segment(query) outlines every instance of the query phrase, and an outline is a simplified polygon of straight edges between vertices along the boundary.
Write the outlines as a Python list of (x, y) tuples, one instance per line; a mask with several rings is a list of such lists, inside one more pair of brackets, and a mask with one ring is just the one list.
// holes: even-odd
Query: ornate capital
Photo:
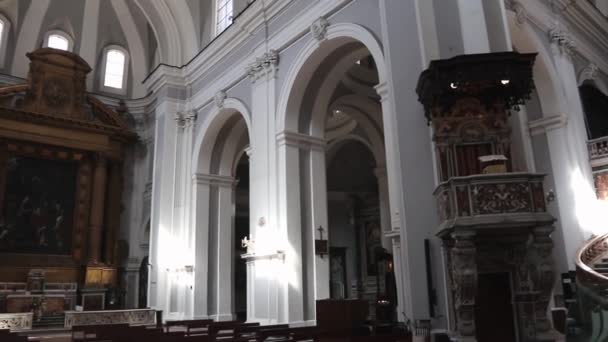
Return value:
[(193, 125), (196, 120), (197, 116), (196, 112), (189, 110), (185, 111), (181, 111), (176, 113), (174, 118), (176, 122), (177, 127), (180, 128), (187, 128)]
[(549, 31), (549, 39), (552, 45), (555, 52), (560, 53), (564, 53), (568, 55), (572, 55), (576, 50), (576, 44), (570, 34), (562, 27), (558, 25), (553, 28)]
[(247, 72), (253, 82), (267, 75), (274, 77), (278, 66), (279, 60), (279, 53), (275, 50), (269, 50), (260, 57), (256, 58), (255, 62), (251, 63), (247, 68)]
[(294, 132), (284, 131), (276, 135), (277, 143), (281, 146), (286, 145), (296, 147), (300, 149), (306, 150), (310, 150), (325, 151), (327, 143), (324, 139)]
[(322, 17), (321, 17), (314, 21), (310, 27), (310, 31), (313, 37), (318, 41), (322, 41), (326, 39), (327, 29), (329, 25), (329, 24), (328, 20)]
[(181, 112), (176, 112), (174, 116), (174, 119), (178, 128), (184, 128), (186, 124), (186, 122), (185, 113), (180, 111)]
[(520, 1), (516, 0), (505, 0), (505, 7), (509, 10), (515, 13), (516, 19), (518, 25), (523, 25), (527, 20), (527, 11), (524, 6)]
[(217, 92), (214, 97), (214, 102), (217, 107), (221, 109), (225, 108), (224, 107), (224, 102), (227, 97), (227, 95), (225, 91), (221, 90)]

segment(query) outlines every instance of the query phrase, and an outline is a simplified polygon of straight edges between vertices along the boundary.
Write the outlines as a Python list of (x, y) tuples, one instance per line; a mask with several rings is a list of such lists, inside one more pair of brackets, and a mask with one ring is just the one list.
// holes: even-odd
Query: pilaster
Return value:
[(104, 219), (104, 212), (107, 172), (107, 160), (105, 156), (101, 154), (96, 154), (95, 163), (93, 174), (93, 187), (90, 218), (89, 241), (89, 263), (96, 264), (101, 261), (101, 253), (102, 235)]
[(595, 198), (586, 142), (587, 136), (584, 120), (584, 113), (580, 99), (576, 72), (571, 58), (576, 52), (576, 44), (566, 27), (558, 23), (549, 32), (549, 39), (561, 90), (563, 95), (560, 99), (562, 108), (567, 119), (562, 127), (547, 133), (558, 201), (556, 202), (559, 207), (559, 220), (565, 246), (568, 269), (574, 270), (574, 258), (576, 251), (597, 222), (584, 222), (593, 216), (594, 207), (589, 204), (595, 202)]

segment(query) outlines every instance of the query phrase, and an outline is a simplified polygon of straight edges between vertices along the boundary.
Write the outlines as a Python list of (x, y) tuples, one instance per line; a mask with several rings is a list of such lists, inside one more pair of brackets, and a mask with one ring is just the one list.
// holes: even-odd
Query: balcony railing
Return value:
[(596, 164), (591, 166), (600, 166), (604, 164), (608, 164), (608, 136), (590, 140), (587, 143), (590, 161), (594, 164)]
[(484, 174), (461, 177), (453, 177), (438, 186), (434, 193), (437, 203), (440, 218), (439, 235), (448, 234), (453, 228), (469, 228), (474, 229), (519, 226), (523, 227), (535, 225), (550, 224), (555, 220), (546, 210), (545, 195), (543, 188), (544, 175), (527, 173), (501, 173), (499, 174)]

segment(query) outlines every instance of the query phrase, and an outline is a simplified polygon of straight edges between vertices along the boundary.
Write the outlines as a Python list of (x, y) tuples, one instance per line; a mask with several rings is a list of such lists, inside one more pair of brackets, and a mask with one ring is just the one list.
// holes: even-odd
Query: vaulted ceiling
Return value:
[[(82, 56), (95, 70), (100, 62), (100, 54), (104, 47), (110, 44), (120, 45), (129, 51), (132, 61), (131, 75), (135, 82), (141, 82), (150, 71), (159, 63), (180, 66), (189, 61), (211, 37), (211, 0), (20, 0), (0, 0), (0, 12), (10, 23), (5, 62), (2, 71), (7, 74), (22, 77), (27, 76), (28, 64), (25, 54), (41, 46), (46, 33), (53, 30), (60, 30), (70, 35), (74, 42), (74, 52)], [(141, 96), (143, 90), (134, 90), (134, 97)]]

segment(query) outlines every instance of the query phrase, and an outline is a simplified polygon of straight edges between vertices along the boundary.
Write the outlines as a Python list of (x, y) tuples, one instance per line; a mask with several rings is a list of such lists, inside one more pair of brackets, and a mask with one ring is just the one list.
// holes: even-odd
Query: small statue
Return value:
[(254, 250), (255, 242), (254, 240), (248, 239), (248, 237), (244, 237), (241, 241), (242, 243), (242, 247), (246, 249), (246, 254), (254, 254)]

